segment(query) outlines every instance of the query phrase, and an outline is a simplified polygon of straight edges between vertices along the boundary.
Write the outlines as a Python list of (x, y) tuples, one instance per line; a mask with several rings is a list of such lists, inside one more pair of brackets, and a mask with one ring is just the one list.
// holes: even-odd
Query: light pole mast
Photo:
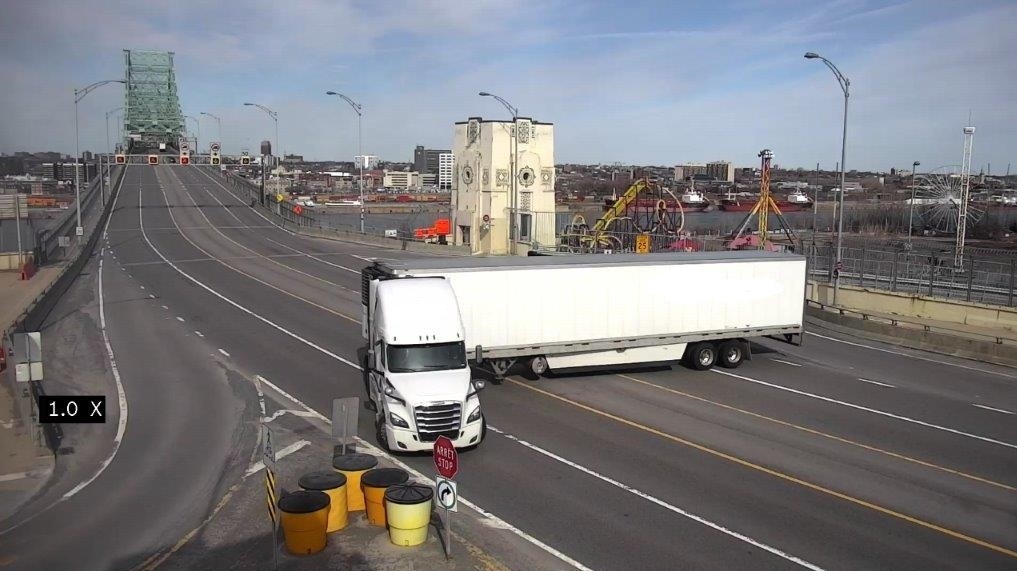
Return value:
[(326, 91), (327, 95), (337, 96), (350, 105), (356, 114), (358, 123), (358, 151), (359, 159), (357, 159), (359, 170), (359, 179), (360, 213), (360, 230), (362, 234), (366, 233), (365, 226), (365, 221), (366, 209), (364, 193), (364, 164), (365, 160), (362, 149), (362, 106), (343, 94), (333, 91)]
[(76, 209), (77, 226), (76, 227), (76, 236), (83, 236), (83, 228), (81, 220), (80, 187), (80, 171), (79, 162), (81, 158), (79, 139), (78, 103), (93, 90), (101, 86), (112, 83), (117, 83), (126, 84), (126, 80), (103, 80), (91, 84), (81, 89), (74, 89), (75, 117), (75, 147), (76, 151), (75, 158), (75, 187)]
[(820, 59), (834, 74), (844, 94), (844, 111), (843, 118), (842, 151), (840, 165), (840, 187), (837, 202), (839, 206), (839, 216), (837, 222), (836, 253), (836, 266), (834, 270), (834, 282), (833, 305), (837, 306), (841, 269), (843, 264), (842, 259), (843, 230), (845, 183), (846, 136), (850, 81), (834, 64), (825, 58), (813, 52), (808, 52), (803, 56), (808, 59)]
[(221, 123), (221, 118), (213, 114), (205, 112), (200, 112), (199, 115), (204, 115), (212, 118), (217, 121), (217, 134), (220, 145), (222, 144)]
[(510, 158), (510, 190), (511, 194), (509, 204), (510, 211), (509, 224), (509, 245), (512, 254), (515, 254), (517, 235), (517, 227), (516, 220), (519, 215), (517, 211), (517, 176), (518, 144), (517, 130), (518, 124), (518, 109), (503, 98), (497, 95), (487, 92), (481, 91), (478, 95), (484, 97), (491, 97), (495, 99), (500, 103), (511, 113), (513, 125), (510, 134), (512, 141), (512, 154)]
[(196, 123), (197, 127), (195, 138), (195, 145), (194, 154), (200, 154), (199, 146), (200, 132), (200, 120), (196, 117), (188, 115), (185, 115), (185, 118), (191, 119)]
[(275, 139), (274, 143), (275, 147), (274, 152), (278, 152), (280, 153), (279, 157), (282, 158), (282, 152), (279, 146), (278, 123), (278, 113), (264, 106), (255, 103), (245, 102), (244, 105), (256, 107), (267, 113), (273, 120), (275, 124)]
[(910, 250), (912, 244), (913, 222), (913, 217), (916, 194), (916, 177), (917, 167), (921, 165), (919, 161), (913, 161), (912, 180), (912, 188), (909, 212), (908, 241), (908, 246)]
[(959, 269), (963, 266), (964, 251), (966, 232), (967, 213), (970, 190), (970, 177), (973, 143), (973, 136), (975, 132), (975, 127), (968, 125), (962, 130), (965, 135), (961, 177), (961, 196), (958, 210), (957, 229), (955, 252), (955, 267)]

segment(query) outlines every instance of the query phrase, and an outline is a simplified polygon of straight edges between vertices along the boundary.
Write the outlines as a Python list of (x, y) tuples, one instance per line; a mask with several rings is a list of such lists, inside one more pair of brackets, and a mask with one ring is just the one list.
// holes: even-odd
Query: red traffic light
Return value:
[(126, 156), (122, 154), (117, 154), (115, 157), (115, 163), (118, 164), (126, 164)]
[(189, 156), (185, 155), (181, 155), (180, 158), (180, 164), (183, 165), (188, 165), (189, 163)]
[(152, 165), (156, 165), (159, 164), (159, 156), (157, 155), (149, 155), (148, 158), (148, 164)]

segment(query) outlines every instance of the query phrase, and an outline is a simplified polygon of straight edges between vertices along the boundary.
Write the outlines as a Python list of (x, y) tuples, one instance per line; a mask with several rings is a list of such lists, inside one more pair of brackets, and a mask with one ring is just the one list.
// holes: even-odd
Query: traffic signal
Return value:
[(115, 163), (118, 164), (126, 164), (126, 155), (122, 154), (117, 154), (115, 157)]
[(210, 160), (211, 160), (211, 165), (220, 165), (220, 157), (218, 156), (212, 156)]
[(183, 153), (180, 157), (180, 164), (183, 165), (188, 165), (189, 163), (189, 156), (184, 154)]
[(250, 165), (250, 157), (248, 156), (242, 156), (241, 159), (241, 165)]
[(159, 156), (157, 155), (149, 155), (148, 158), (148, 164), (151, 165), (155, 165), (159, 164)]

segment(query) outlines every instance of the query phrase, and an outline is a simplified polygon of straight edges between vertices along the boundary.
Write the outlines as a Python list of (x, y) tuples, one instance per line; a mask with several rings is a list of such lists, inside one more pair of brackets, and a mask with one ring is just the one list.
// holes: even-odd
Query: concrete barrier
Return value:
[(469, 256), (471, 252), (469, 246), (442, 245), (395, 238), (338, 230), (307, 227), (290, 227), (293, 231), (303, 235), (339, 241), (356, 243), (365, 245), (378, 246), (390, 249), (450, 256)]
[[(1012, 332), (1017, 331), (1017, 308), (925, 296), (917, 294), (892, 292), (842, 285), (838, 297), (838, 306), (863, 311), (927, 319), (991, 329), (1000, 329)], [(826, 305), (832, 304), (833, 288), (831, 284), (809, 281), (807, 288), (808, 299)]]
[(960, 337), (939, 332), (893, 325), (888, 323), (844, 315), (809, 306), (806, 310), (807, 322), (815, 323), (820, 322), (822, 327), (847, 335), (858, 336), (895, 345), (984, 362), (1008, 366), (1017, 366), (1017, 346)]

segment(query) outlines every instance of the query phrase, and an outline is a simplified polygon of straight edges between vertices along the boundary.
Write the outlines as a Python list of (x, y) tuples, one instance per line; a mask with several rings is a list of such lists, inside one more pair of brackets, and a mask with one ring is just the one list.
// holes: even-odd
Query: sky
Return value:
[[(512, 102), (524, 116), (555, 124), (555, 162), (659, 165), (728, 160), (739, 166), (755, 166), (760, 149), (771, 148), (779, 166), (833, 169), (840, 158), (844, 95), (834, 75), (821, 61), (802, 58), (807, 50), (826, 56), (850, 79), (847, 169), (888, 171), (892, 167), (909, 169), (915, 159), (928, 169), (961, 163), (964, 127), (970, 117), (977, 128), (972, 164), (998, 174), (1017, 167), (1017, 1), (719, 0), (704, 2), (629, 0), (618, 2), (558, 0), (348, 0), (248, 0), (242, 3), (197, 1), (35, 0), (8, 3), (0, 20), (0, 103), (4, 118), (0, 132), (0, 152), (55, 150), (73, 154), (75, 141), (73, 90), (98, 80), (124, 78), (123, 49), (173, 51), (182, 111), (200, 119), (200, 146), (219, 136), (215, 121), (200, 112), (221, 116), (223, 152), (257, 151), (261, 140), (275, 137), (271, 118), (243, 102), (256, 102), (279, 112), (279, 148), (312, 159), (350, 160), (357, 151), (357, 117), (348, 105), (324, 92), (339, 91), (363, 105), (363, 151), (390, 161), (411, 161), (414, 145), (449, 149), (455, 122), (474, 116), (503, 119), (508, 112), (494, 100), (477, 96), (478, 91), (494, 92)], [(79, 105), (80, 149), (106, 150), (106, 115), (124, 103), (122, 86), (113, 83), (93, 91)]]

